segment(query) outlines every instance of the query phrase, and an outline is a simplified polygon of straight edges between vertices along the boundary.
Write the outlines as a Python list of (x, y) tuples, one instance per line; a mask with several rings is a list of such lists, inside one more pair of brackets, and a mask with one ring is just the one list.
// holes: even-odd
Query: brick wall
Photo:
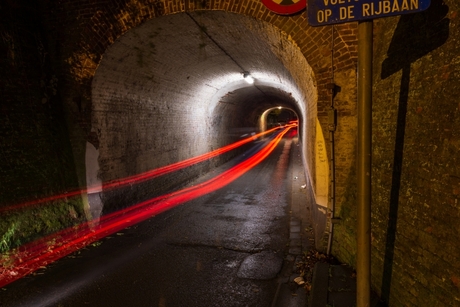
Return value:
[(375, 100), (374, 125), (373, 199), (374, 205), (373, 224), (375, 228), (373, 232), (373, 279), (375, 284), (392, 306), (458, 306), (460, 302), (460, 245), (458, 192), (460, 169), (458, 164), (459, 154), (460, 108), (458, 99), (460, 74), (458, 38), (460, 34), (457, 14), (460, 7), (457, 1), (432, 1), (431, 9), (417, 15), (379, 20), (375, 28), (375, 46), (374, 85)]
[[(432, 1), (431, 8), (424, 13), (376, 20), (374, 24), (373, 152), (372, 175), (372, 282), (374, 288), (390, 306), (459, 306), (460, 302), (459, 217), (459, 139), (460, 109), (458, 97), (459, 93), (459, 20), (458, 16), (459, 4), (455, 1)], [(337, 228), (334, 253), (342, 260), (354, 264), (356, 249), (354, 240), (356, 217), (354, 188), (345, 194), (346, 202), (341, 211), (342, 222)]]

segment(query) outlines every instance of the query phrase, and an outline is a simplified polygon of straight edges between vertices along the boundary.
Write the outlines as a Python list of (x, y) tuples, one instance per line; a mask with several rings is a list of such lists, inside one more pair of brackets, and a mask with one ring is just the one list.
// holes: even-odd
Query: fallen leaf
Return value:
[(295, 282), (299, 285), (301, 285), (305, 284), (305, 282), (303, 278), (303, 277), (300, 276), (300, 277), (295, 278), (294, 281)]

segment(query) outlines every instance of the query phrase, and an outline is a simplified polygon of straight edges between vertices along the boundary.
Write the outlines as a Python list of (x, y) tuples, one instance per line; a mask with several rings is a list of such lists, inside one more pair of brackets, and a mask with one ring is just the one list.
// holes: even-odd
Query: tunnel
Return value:
[[(306, 144), (307, 137), (314, 134), (314, 108), (317, 98), (312, 70), (296, 46), (282, 33), (271, 25), (237, 14), (219, 11), (207, 11), (176, 14), (153, 19), (127, 32), (112, 44), (103, 55), (92, 82), (91, 132), (97, 136), (97, 148), (88, 141), (86, 157), (86, 183), (104, 182), (137, 174), (208, 152), (239, 140), (242, 136), (268, 129), (265, 112), (282, 108), (290, 116), (282, 115), (275, 121), (285, 123), (292, 118), (300, 120), (302, 144)], [(170, 179), (172, 186), (191, 179), (223, 161), (215, 161), (191, 172), (177, 175)], [(101, 204), (96, 195), (89, 195), (89, 208), (95, 215)], [(140, 188), (147, 194), (151, 194), (158, 184)], [(117, 200), (125, 201), (131, 197), (124, 191), (122, 196), (117, 192)], [(113, 203), (106, 194), (103, 198), (107, 204)], [(248, 77), (253, 77), (253, 83), (246, 82)], [(134, 197), (139, 201), (139, 190)]]

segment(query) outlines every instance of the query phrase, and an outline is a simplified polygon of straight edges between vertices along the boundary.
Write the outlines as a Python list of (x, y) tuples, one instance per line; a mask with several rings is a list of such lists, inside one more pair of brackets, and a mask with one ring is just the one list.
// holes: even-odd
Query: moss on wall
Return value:
[(68, 199), (64, 200), (55, 201), (24, 209), (3, 213), (0, 222), (0, 253), (6, 254), (11, 250), (19, 246), (34, 240), (56, 232), (84, 221), (85, 217), (80, 199)]

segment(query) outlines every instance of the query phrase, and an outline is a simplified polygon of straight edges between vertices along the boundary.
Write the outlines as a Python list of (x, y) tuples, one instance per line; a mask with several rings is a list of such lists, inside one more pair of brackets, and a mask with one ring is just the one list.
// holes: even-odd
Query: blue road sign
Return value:
[(308, 0), (307, 9), (308, 23), (313, 26), (318, 26), (356, 21), (367, 20), (384, 17), (406, 14), (418, 12), (426, 10), (430, 5), (430, 0)]

